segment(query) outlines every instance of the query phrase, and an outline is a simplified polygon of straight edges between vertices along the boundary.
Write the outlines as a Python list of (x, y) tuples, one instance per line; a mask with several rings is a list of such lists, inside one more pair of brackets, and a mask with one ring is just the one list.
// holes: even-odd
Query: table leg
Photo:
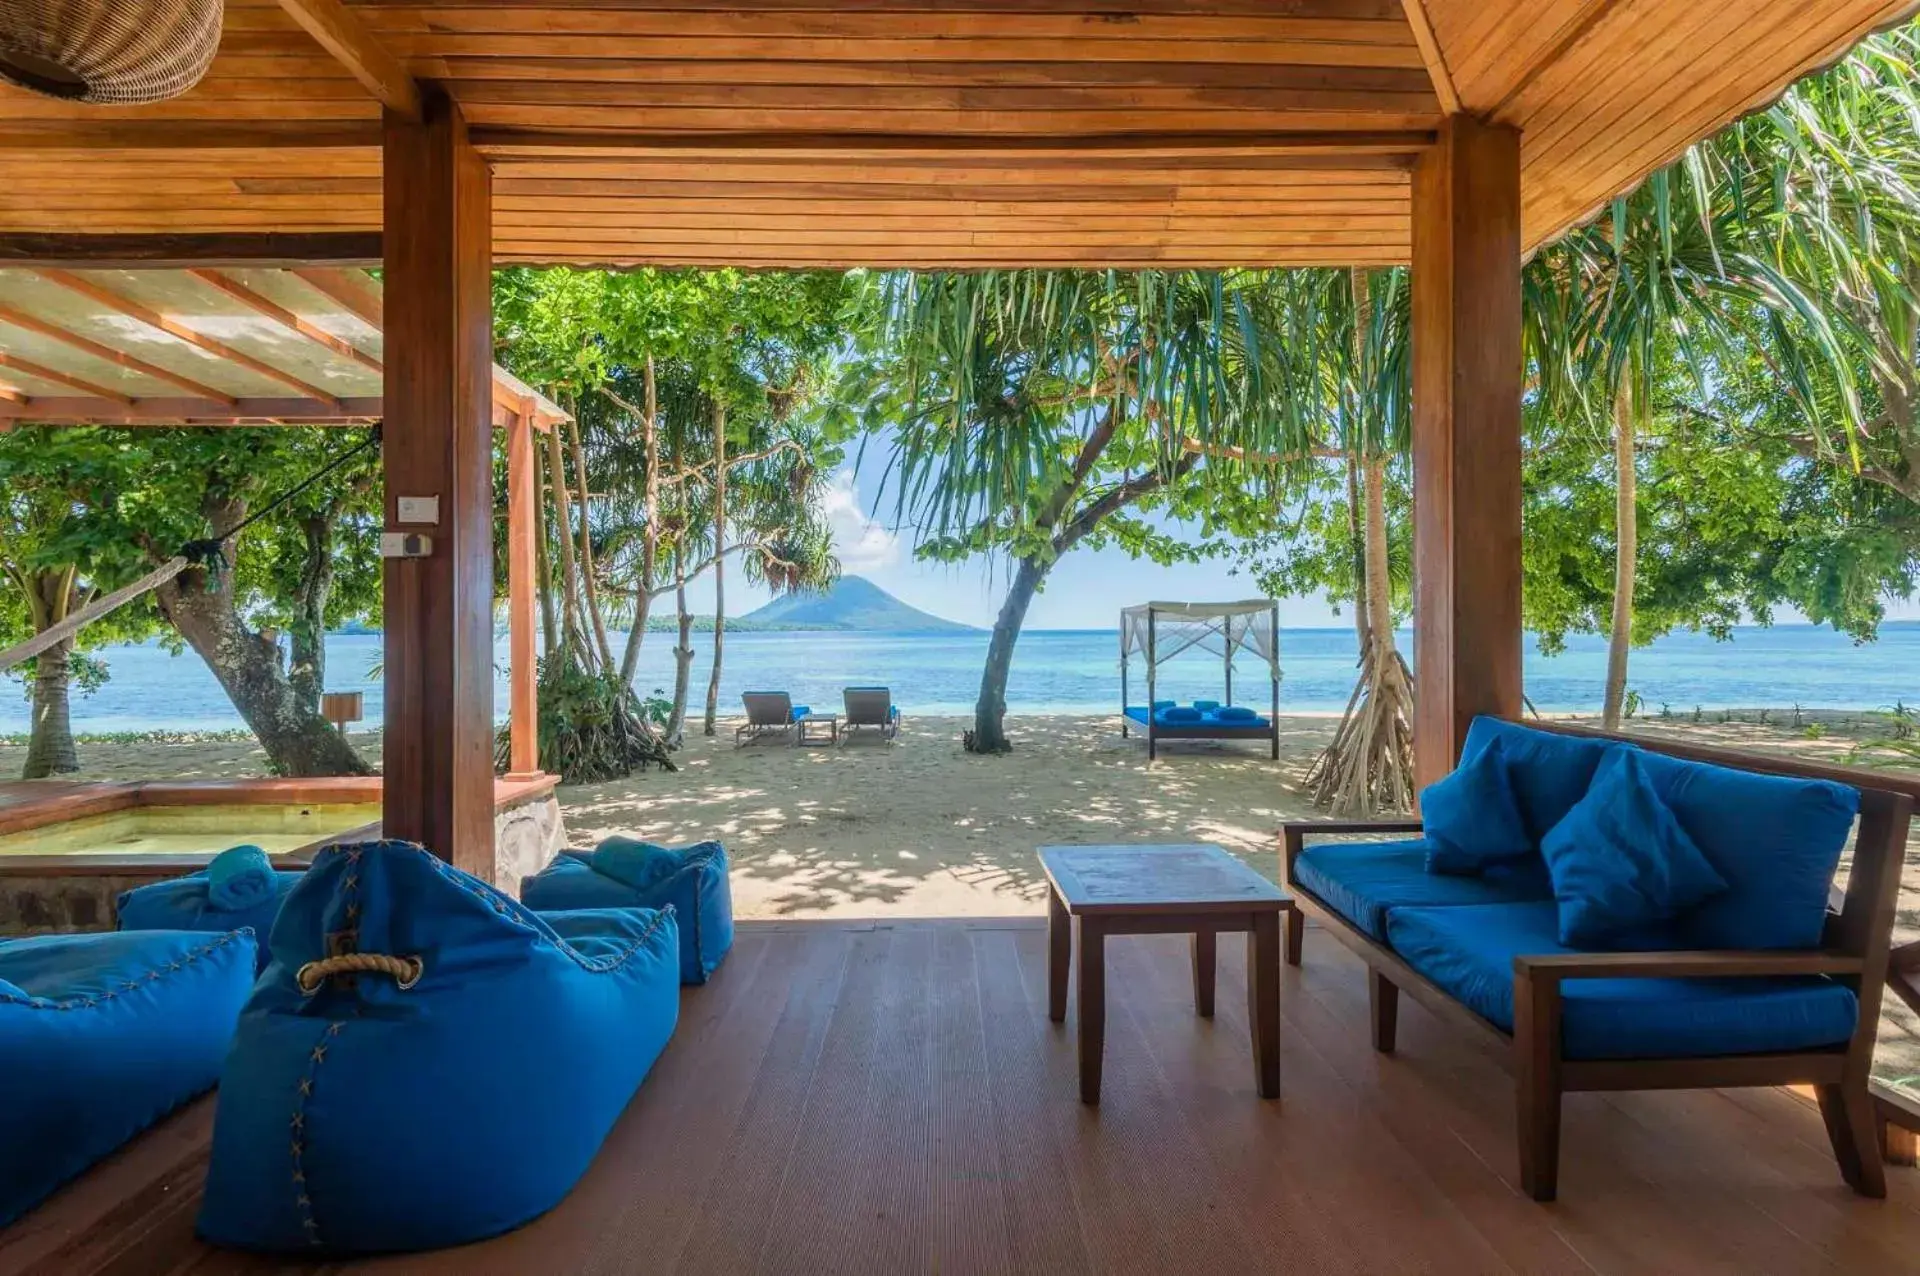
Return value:
[(1049, 884), (1048, 895), (1049, 906), (1048, 945), (1049, 1018), (1054, 1022), (1063, 1022), (1066, 1015), (1069, 973), (1071, 962), (1071, 919), (1059, 894)]
[(1104, 923), (1100, 919), (1083, 916), (1077, 919), (1079, 959), (1078, 1002), (1078, 1051), (1080, 1078), (1080, 1096), (1083, 1103), (1098, 1103), (1101, 1083), (1105, 1011)]
[(1210, 930), (1199, 930), (1192, 935), (1190, 944), (1195, 1008), (1200, 1017), (1213, 1018), (1215, 1002), (1217, 932)]
[(1278, 1099), (1280, 1092), (1280, 1011), (1281, 919), (1277, 913), (1259, 913), (1252, 917), (1247, 942), (1249, 1018), (1259, 1095), (1263, 1098)]

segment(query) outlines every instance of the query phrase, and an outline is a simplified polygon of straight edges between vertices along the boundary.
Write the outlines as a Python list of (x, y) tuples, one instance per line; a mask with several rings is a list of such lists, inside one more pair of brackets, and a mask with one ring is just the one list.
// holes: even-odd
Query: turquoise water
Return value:
[[(1633, 653), (1629, 682), (1654, 714), (1664, 701), (1677, 713), (1724, 707), (1880, 708), (1897, 702), (1920, 703), (1920, 622), (1884, 625), (1878, 642), (1856, 647), (1846, 636), (1806, 625), (1740, 629), (1726, 644), (1695, 634), (1673, 634)], [(728, 634), (721, 697), (723, 712), (736, 713), (743, 689), (788, 689), (798, 702), (838, 709), (843, 685), (888, 684), (908, 713), (953, 714), (972, 711), (988, 634), (928, 635), (781, 632)], [(105, 650), (112, 680), (94, 696), (74, 699), (76, 730), (213, 729), (243, 725), (214, 678), (192, 652), (177, 656), (149, 643)], [(1012, 713), (1112, 712), (1119, 703), (1117, 634), (1105, 631), (1033, 631), (1020, 638), (1007, 697)], [(1339, 711), (1352, 688), (1355, 644), (1352, 629), (1291, 629), (1282, 631), (1282, 711)], [(1604, 638), (1573, 638), (1566, 652), (1549, 660), (1528, 645), (1524, 676), (1529, 697), (1543, 712), (1599, 710), (1605, 667)], [(381, 710), (380, 686), (365, 676), (381, 651), (379, 635), (333, 635), (328, 641), (330, 689), (365, 691), (368, 722), (378, 722)], [(1195, 653), (1163, 665), (1158, 689), (1164, 699), (1223, 698), (1219, 660)], [(672, 686), (671, 636), (655, 633), (647, 637), (637, 683), (642, 691)], [(1269, 695), (1261, 663), (1243, 656), (1235, 665), (1236, 701), (1265, 708)], [(27, 704), (16, 686), (0, 694), (0, 731), (24, 731), (28, 724)], [(693, 703), (703, 704), (710, 659), (710, 637), (696, 634)], [(505, 638), (496, 652), (496, 712), (505, 715)], [(1143, 668), (1136, 657), (1132, 673), (1135, 702), (1145, 699)]]

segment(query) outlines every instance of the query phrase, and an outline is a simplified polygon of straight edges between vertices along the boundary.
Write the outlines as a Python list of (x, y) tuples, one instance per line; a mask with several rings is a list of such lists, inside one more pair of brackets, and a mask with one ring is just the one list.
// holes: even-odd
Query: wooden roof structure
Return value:
[[(174, 270), (0, 268), (0, 422), (195, 425), (281, 424), (346, 425), (381, 419), (383, 413), (384, 309), (380, 281), (358, 269), (324, 266), (283, 269), (207, 266)], [(524, 412), (535, 430), (567, 418), (563, 410), (496, 365), (493, 370), (493, 425), (505, 429), (510, 416)]]
[[(1410, 168), (1446, 114), (1465, 113), (1521, 133), (1523, 251), (1552, 238), (1694, 142), (1914, 7), (1909, 0), (865, 0), (228, 0), (222, 46), (208, 78), (184, 98), (154, 106), (99, 109), (0, 87), (0, 255), (28, 253), (10, 234), (263, 235), (258, 253), (375, 261), (382, 221), (381, 107), (417, 117), (420, 82), (435, 82), (456, 102), (493, 174), (493, 258), (498, 262), (871, 266), (1386, 264), (1410, 259)], [(164, 254), (164, 237), (134, 251)]]

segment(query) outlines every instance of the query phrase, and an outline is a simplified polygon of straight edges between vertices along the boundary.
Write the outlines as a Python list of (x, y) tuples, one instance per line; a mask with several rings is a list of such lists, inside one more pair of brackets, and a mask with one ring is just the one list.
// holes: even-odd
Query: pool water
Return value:
[(270, 853), (292, 851), (321, 839), (379, 821), (381, 812), (377, 802), (297, 805), (234, 804), (220, 805), (140, 806), (0, 835), (0, 859), (10, 855), (121, 856), (147, 854), (213, 854), (240, 844), (253, 844)]

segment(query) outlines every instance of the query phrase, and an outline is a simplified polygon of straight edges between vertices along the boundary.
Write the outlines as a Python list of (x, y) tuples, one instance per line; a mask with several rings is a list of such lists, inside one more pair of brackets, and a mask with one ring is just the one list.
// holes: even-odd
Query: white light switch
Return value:
[(397, 523), (411, 525), (437, 525), (439, 521), (439, 498), (435, 496), (399, 496), (397, 500)]

